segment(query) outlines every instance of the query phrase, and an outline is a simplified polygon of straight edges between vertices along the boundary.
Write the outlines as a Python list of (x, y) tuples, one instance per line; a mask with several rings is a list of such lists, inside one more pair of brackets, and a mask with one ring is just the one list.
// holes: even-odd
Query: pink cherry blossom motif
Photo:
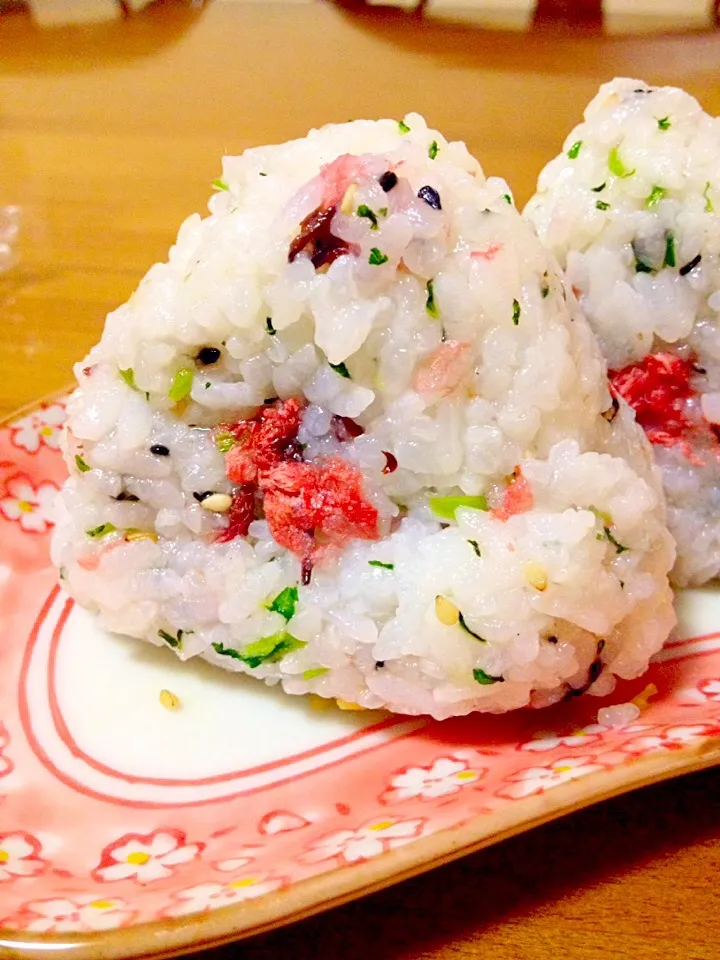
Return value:
[(2, 723), (0, 723), (0, 778), (8, 775), (13, 769), (13, 764), (11, 760), (3, 754), (10, 741), (9, 735), (6, 729)]
[(532, 767), (517, 772), (505, 778), (507, 784), (496, 792), (498, 796), (514, 799), (518, 799), (542, 793), (556, 786), (604, 769), (602, 765), (593, 762), (595, 758), (590, 756), (563, 758), (550, 765), (539, 767)]
[(269, 836), (285, 832), (289, 832), (301, 829), (309, 825), (310, 821), (305, 818), (287, 810), (277, 810), (269, 813), (262, 817), (258, 825), (258, 829), (261, 834)]
[(336, 858), (339, 862), (348, 864), (363, 861), (379, 855), (390, 849), (403, 845), (420, 836), (427, 819), (423, 818), (403, 820), (388, 817), (387, 819), (375, 819), (354, 830), (343, 830), (324, 836), (310, 844), (308, 852), (298, 859), (308, 863), (319, 862)]
[(72, 899), (57, 898), (32, 901), (25, 903), (16, 916), (0, 921), (0, 925), (11, 929), (37, 933), (58, 932), (86, 932), (112, 929), (128, 925), (137, 913), (129, 909), (124, 901), (119, 899), (104, 899), (90, 895), (82, 895)]
[(231, 856), (215, 862), (212, 865), (218, 870), (225, 872), (235, 872), (245, 867), (255, 860), (257, 855), (263, 848), (259, 845), (250, 845), (237, 848)]
[(18, 522), (24, 531), (36, 533), (45, 533), (54, 523), (54, 503), (58, 491), (55, 485), (49, 482), (41, 482), (36, 489), (26, 477), (18, 475), (7, 481), (6, 488), (7, 495), (0, 500), (0, 513), (8, 520)]
[(161, 829), (147, 835), (127, 834), (105, 848), (102, 853), (100, 863), (92, 874), (95, 879), (104, 882), (111, 882), (133, 878), (136, 883), (143, 885), (170, 877), (174, 872), (174, 867), (191, 861), (197, 858), (205, 846), (203, 843), (186, 843), (186, 833), (173, 829)]
[(570, 748), (580, 747), (585, 748), (591, 743), (596, 744), (604, 733), (608, 732), (608, 728), (600, 724), (593, 724), (567, 734), (541, 733), (535, 734), (531, 740), (518, 745), (517, 749), (522, 751), (541, 752), (549, 751), (559, 747)]
[[(713, 724), (679, 725), (661, 729), (657, 732), (634, 738), (621, 745), (620, 749), (635, 756), (639, 756), (644, 754), (661, 750), (680, 750), (693, 741), (713, 736), (720, 736), (720, 723)], [(640, 727), (634, 730), (649, 729)], [(634, 732), (632, 727), (627, 730)]]
[(697, 688), (704, 697), (715, 702), (720, 702), (720, 678), (709, 678), (702, 681), (698, 684)]
[(59, 404), (53, 404), (42, 408), (15, 422), (11, 427), (11, 442), (17, 447), (35, 454), (43, 445), (53, 450), (58, 450), (60, 445), (61, 426), (66, 418), (65, 408)]
[(229, 905), (256, 898), (275, 891), (287, 885), (289, 879), (268, 874), (258, 874), (241, 876), (227, 883), (207, 882), (175, 893), (171, 896), (175, 902), (162, 911), (162, 915), (172, 917), (205, 912)]
[(388, 804), (417, 798), (427, 801), (459, 793), (463, 787), (477, 782), (488, 771), (484, 768), (471, 769), (467, 761), (451, 757), (442, 757), (435, 760), (430, 767), (408, 767), (399, 771), (391, 778), (389, 787), (379, 798), (381, 803)]
[(42, 852), (42, 846), (36, 838), (23, 832), (0, 834), (0, 882), (11, 881), (18, 877), (24, 877), (35, 876), (43, 872), (47, 866), (47, 862), (38, 855)]

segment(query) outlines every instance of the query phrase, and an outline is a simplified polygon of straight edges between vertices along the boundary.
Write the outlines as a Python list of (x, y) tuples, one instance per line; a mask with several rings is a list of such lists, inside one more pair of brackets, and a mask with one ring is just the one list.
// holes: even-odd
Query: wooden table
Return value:
[[(720, 35), (603, 38), (595, 32), (512, 34), (430, 23), (395, 12), (358, 12), (338, 4), (295, 2), (214, 3), (202, 11), (168, 1), (125, 23), (40, 31), (22, 16), (0, 17), (0, 204), (20, 204), (22, 224), (18, 267), (0, 279), (0, 416), (70, 381), (72, 365), (99, 336), (105, 313), (127, 297), (151, 262), (163, 258), (183, 217), (204, 205), (223, 153), (304, 134), (311, 125), (363, 116), (397, 116), (416, 108), (449, 137), (465, 139), (488, 173), (507, 177), (520, 204), (528, 199), (541, 166), (553, 155), (601, 81), (619, 73), (683, 86), (720, 114)], [(431, 958), (661, 960), (709, 960), (720, 956), (720, 848), (718, 778), (713, 771), (606, 803), (360, 902), (236, 947), (214, 952), (214, 958), (384, 960)]]

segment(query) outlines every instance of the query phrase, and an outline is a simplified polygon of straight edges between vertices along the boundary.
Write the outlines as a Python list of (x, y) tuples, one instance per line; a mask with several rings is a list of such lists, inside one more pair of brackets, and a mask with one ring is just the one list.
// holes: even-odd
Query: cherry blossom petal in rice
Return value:
[(46, 861), (40, 857), (42, 846), (39, 840), (30, 834), (20, 831), (0, 834), (0, 882), (8, 882), (20, 877), (28, 877), (35, 876), (45, 871), (48, 865)]
[(186, 834), (179, 830), (162, 828), (150, 834), (128, 834), (111, 843), (103, 850), (99, 864), (93, 872), (93, 877), (100, 882), (110, 882), (128, 879), (134, 879), (136, 883), (143, 885), (172, 876), (176, 866), (190, 862), (199, 856), (205, 845), (201, 843), (188, 843)]
[(382, 804), (392, 804), (406, 800), (417, 799), (428, 801), (460, 793), (462, 788), (479, 781), (487, 772), (487, 768), (471, 768), (468, 761), (452, 757), (440, 757), (427, 767), (407, 767), (400, 770), (391, 777), (388, 788), (378, 797)]
[(242, 901), (256, 898), (275, 891), (287, 885), (289, 878), (260, 873), (241, 876), (227, 883), (213, 882), (206, 882), (177, 892), (172, 895), (173, 902), (161, 912), (163, 916), (173, 917), (205, 912)]
[(404, 820), (389, 817), (385, 819), (376, 819), (368, 822), (358, 829), (337, 831), (312, 842), (308, 847), (308, 851), (299, 858), (303, 863), (314, 863), (334, 859), (347, 864), (369, 859), (409, 842), (420, 836), (427, 819), (421, 818)]
[(564, 758), (545, 766), (527, 768), (516, 772), (505, 778), (506, 784), (496, 791), (496, 796), (519, 799), (542, 793), (558, 785), (605, 769), (604, 765), (594, 762), (596, 758), (592, 756)]

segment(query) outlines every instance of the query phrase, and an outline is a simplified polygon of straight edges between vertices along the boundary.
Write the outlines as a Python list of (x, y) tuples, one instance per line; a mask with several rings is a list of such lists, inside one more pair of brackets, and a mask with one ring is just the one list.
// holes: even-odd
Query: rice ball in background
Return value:
[(525, 215), (535, 226), (542, 242), (556, 254), (601, 344), (610, 367), (613, 387), (633, 407), (653, 446), (662, 473), (668, 504), (668, 524), (677, 542), (678, 556), (672, 576), (678, 585), (702, 583), (720, 574), (720, 177), (720, 120), (708, 116), (691, 96), (675, 87), (653, 88), (638, 80), (618, 79), (604, 85), (586, 110), (584, 122), (568, 135), (562, 154), (545, 167)]
[(207, 217), (191, 216), (182, 226), (167, 263), (153, 266), (129, 302), (110, 315), (101, 341), (76, 369), (79, 385), (70, 402), (65, 447), (71, 476), (65, 487), (53, 551), (66, 587), (106, 628), (169, 647), (184, 660), (196, 656), (301, 694), (312, 692), (350, 705), (441, 717), (551, 703), (574, 693), (609, 693), (616, 677), (637, 676), (675, 623), (667, 574), (675, 556), (649, 446), (627, 407), (610, 399), (601, 353), (555, 263), (516, 211), (506, 183), (485, 177), (462, 143), (449, 143), (415, 114), (402, 121), (361, 121), (314, 130), (306, 138), (226, 158)]

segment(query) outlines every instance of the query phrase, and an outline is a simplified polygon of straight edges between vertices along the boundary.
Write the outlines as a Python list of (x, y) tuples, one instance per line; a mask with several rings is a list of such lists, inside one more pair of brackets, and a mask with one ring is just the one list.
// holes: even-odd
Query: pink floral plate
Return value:
[(445, 722), (341, 710), (283, 694), (247, 678), (226, 674), (201, 663), (182, 665), (168, 652), (102, 632), (60, 589), (48, 554), (54, 496), (66, 473), (57, 447), (64, 401), (54, 398), (0, 428), (0, 957), (46, 958), (65, 950), (77, 960), (170, 956), (266, 930), (351, 899), (611, 795), (716, 763), (720, 758), (720, 593), (715, 589), (687, 592), (678, 599), (681, 626), (643, 679), (619, 685), (612, 702), (634, 699), (643, 711), (633, 725), (617, 730), (597, 724), (599, 701), (585, 696), (543, 711), (522, 711), (507, 717), (474, 716)]

